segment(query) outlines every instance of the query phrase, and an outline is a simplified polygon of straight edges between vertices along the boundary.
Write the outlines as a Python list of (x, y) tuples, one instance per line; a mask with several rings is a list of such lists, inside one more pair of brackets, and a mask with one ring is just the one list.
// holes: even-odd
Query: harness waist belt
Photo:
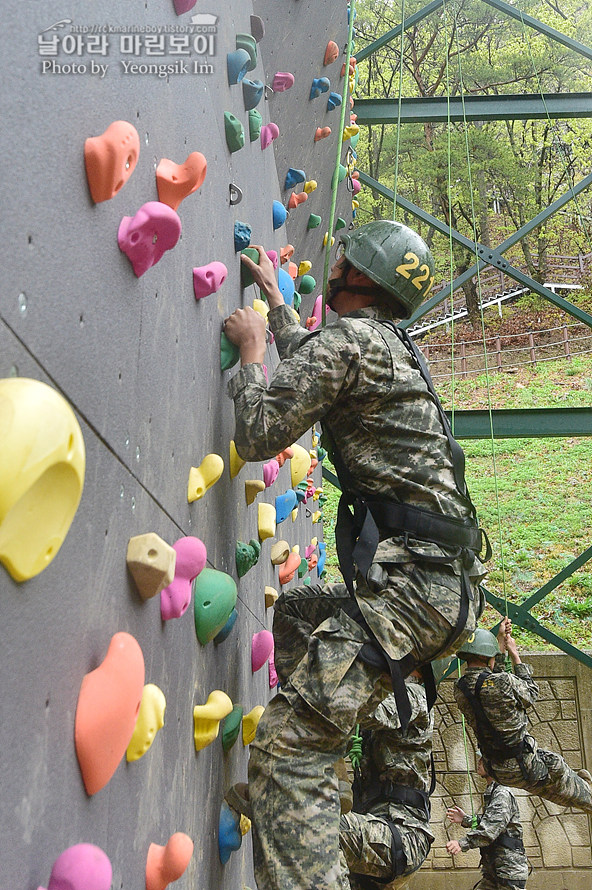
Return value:
[(470, 520), (464, 521), (407, 504), (386, 501), (387, 500), (366, 500), (367, 505), (379, 530), (380, 540), (384, 540), (397, 532), (402, 532), (425, 541), (439, 545), (466, 548), (479, 554), (483, 543), (482, 530)]
[(430, 812), (430, 804), (429, 795), (425, 792), (406, 786), (387, 782), (383, 784), (385, 800), (395, 803), (402, 803), (420, 810), (424, 811), (429, 822)]
[(499, 847), (503, 847), (509, 850), (516, 851), (523, 853), (525, 852), (524, 844), (521, 838), (511, 836), (504, 832), (498, 836), (494, 842), (482, 848), (482, 851), (492, 852)]

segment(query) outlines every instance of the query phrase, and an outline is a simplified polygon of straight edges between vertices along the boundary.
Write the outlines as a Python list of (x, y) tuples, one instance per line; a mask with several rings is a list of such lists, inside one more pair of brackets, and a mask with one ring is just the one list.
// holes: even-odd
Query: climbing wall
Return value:
[[(223, 790), (246, 777), (248, 753), (240, 728), (237, 742), (225, 753), (221, 735), (196, 752), (193, 710), (218, 689), (246, 714), (273, 695), (268, 664), (252, 672), (252, 635), (272, 626), (264, 588), (281, 589), (277, 567), (270, 560), (271, 547), (281, 538), (314, 556), (302, 577), (316, 580), (322, 524), (311, 521), (320, 504), (310, 496), (262, 544), (258, 562), (239, 579), (235, 559), (237, 542), (259, 541), (258, 511), (293, 488), (290, 459), (250, 506), (245, 500), (245, 480), (262, 481), (270, 454), (230, 475), (233, 406), (225, 387), (237, 368), (222, 372), (220, 336), (224, 317), (260, 296), (252, 286), (242, 289), (234, 226), (251, 228), (251, 241), (286, 255), (285, 272), (311, 275), (299, 312), (304, 326), (321, 288), (333, 174), (341, 141), (339, 105), (328, 110), (328, 96), (344, 89), (340, 71), (348, 32), (345, 1), (271, 0), (204, 5), (170, 0), (97, 1), (94, 5), (26, 4), (5, 12), (1, 48), (5, 59), (2, 152), (5, 173), (0, 310), (0, 379), (28, 378), (48, 384), (73, 409), (84, 438), (86, 465), (83, 494), (64, 542), (44, 570), (19, 582), (0, 564), (1, 673), (2, 677), (0, 884), (7, 887), (48, 887), (53, 862), (70, 846), (83, 843), (100, 846), (112, 864), (112, 888), (144, 888), (148, 849), (182, 831), (194, 842), (193, 855), (175, 886), (197, 888), (253, 886), (250, 835), (223, 867), (219, 858), (218, 825)], [(236, 620), (225, 639), (201, 645), (196, 636), (192, 603), (182, 616), (162, 620), (160, 594), (143, 601), (125, 563), (129, 538), (151, 533), (160, 537), (159, 552), (187, 537), (200, 539), (207, 552), (206, 566), (237, 583)], [(106, 740), (126, 734), (131, 695), (134, 723), (138, 682), (158, 686), (166, 700), (163, 727), (154, 735), (158, 705), (139, 744), (153, 742), (141, 758), (127, 762), (125, 752), (110, 779), (95, 793), (87, 793), (75, 747), (75, 723), (83, 677), (101, 666), (106, 692), (85, 680), (91, 755), (102, 769), (117, 745)], [(5, 391), (0, 397), (0, 532), (22, 473), (32, 480), (35, 471), (23, 458), (32, 444), (51, 453), (58, 420), (35, 409), (19, 429)], [(84, 161), (85, 140), (103, 134), (114, 121), (127, 121), (138, 133), (139, 155), (135, 164), (124, 157), (109, 200), (92, 201)], [(159, 198), (155, 173), (163, 158), (181, 166), (196, 151), (208, 162), (203, 182), (172, 211), (152, 206), (141, 227), (137, 210)], [(188, 472), (212, 452), (224, 460), (223, 474), (203, 497), (188, 504)], [(27, 502), (31, 518), (41, 506), (48, 517), (63, 506), (59, 478), (51, 477)], [(192, 272), (214, 262), (226, 265), (227, 277), (215, 292), (196, 300)], [(228, 82), (227, 55), (237, 50), (237, 34), (251, 36), (249, 70), (239, 53), (230, 63), (252, 86)], [(346, 177), (338, 187), (335, 219), (349, 226), (353, 210)], [(258, 122), (244, 105), (259, 93), (260, 126), (275, 139), (265, 148), (248, 130)], [(149, 265), (139, 277), (117, 242), (122, 218), (132, 218), (126, 244), (132, 259)], [(308, 196), (294, 200), (285, 224), (273, 229), (273, 201), (288, 207), (291, 192)], [(36, 523), (24, 514), (17, 547), (27, 555)], [(175, 584), (187, 595), (192, 573), (177, 556)], [(180, 220), (181, 236), (152, 267), (149, 261), (172, 233)], [(288, 90), (267, 91), (277, 73), (294, 75)], [(289, 168), (305, 173), (293, 189), (283, 188)], [(309, 99), (313, 78), (329, 78), (318, 97)], [(323, 65), (329, 40), (339, 45), (338, 59)], [(320, 464), (309, 477), (309, 492), (321, 484)], [(192, 170), (169, 167), (179, 186)], [(272, 344), (265, 360), (271, 374), (278, 358)], [(314, 443), (310, 432), (299, 443), (308, 451)], [(17, 446), (2, 451), (14, 433)], [(244, 146), (233, 142), (242, 127)], [(138, 651), (145, 670), (139, 682)]]

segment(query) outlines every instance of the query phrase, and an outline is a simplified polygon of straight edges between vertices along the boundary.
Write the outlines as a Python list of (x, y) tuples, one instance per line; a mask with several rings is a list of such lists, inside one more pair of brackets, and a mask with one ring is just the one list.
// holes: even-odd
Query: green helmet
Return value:
[(483, 657), (490, 658), (500, 653), (497, 638), (489, 631), (483, 628), (477, 628), (474, 633), (462, 646), (458, 651), (457, 656), (465, 658), (470, 655), (474, 655)]
[(392, 220), (378, 220), (367, 224), (349, 234), (341, 235), (345, 256), (349, 262), (387, 292), (393, 295), (405, 311), (405, 317), (409, 318), (427, 297), (434, 283), (434, 261), (430, 250), (418, 234), (406, 226)]

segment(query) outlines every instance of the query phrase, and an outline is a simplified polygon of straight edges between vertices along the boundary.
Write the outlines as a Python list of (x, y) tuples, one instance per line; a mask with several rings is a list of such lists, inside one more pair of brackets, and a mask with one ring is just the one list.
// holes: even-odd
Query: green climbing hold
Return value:
[[(245, 264), (241, 262), (241, 285), (244, 289), (255, 282), (252, 274)], [(258, 265), (260, 258), (259, 252), (255, 248), (247, 247), (242, 250), (241, 253), (247, 256)]]
[(311, 229), (315, 228), (319, 226), (321, 222), (321, 216), (311, 213), (309, 217), (307, 228)]
[(339, 217), (336, 222), (335, 227), (335, 231), (337, 231), (343, 228), (345, 228), (346, 224), (345, 220), (343, 218)]
[(238, 347), (230, 341), (223, 331), (221, 333), (221, 347), (220, 356), (221, 370), (224, 371), (233, 367), (238, 361), (240, 357), (240, 352)]
[(293, 309), (297, 312), (298, 312), (300, 307), (302, 298), (300, 293), (296, 292), (294, 294), (293, 305)]
[(249, 55), (250, 59), (250, 63), (247, 67), (248, 72), (252, 70), (256, 67), (258, 53), (256, 39), (250, 34), (240, 33), (236, 35), (236, 49), (244, 49)]
[(213, 639), (225, 625), (236, 604), (237, 596), (237, 587), (233, 578), (225, 573), (206, 566), (193, 581), (194, 611), (194, 619), (197, 638), (201, 644), (205, 645)]
[(341, 164), (340, 163), (338, 170), (338, 182), (342, 182), (345, 178), (347, 173), (347, 169), (345, 165)]
[(308, 586), (309, 585), (311, 584), (311, 580), (310, 576), (307, 576), (307, 577), (303, 579), (303, 584)]
[(350, 146), (354, 149), (355, 149), (358, 143), (360, 137), (360, 133), (358, 131), (357, 133), (350, 137)]
[(251, 143), (259, 138), (262, 125), (262, 114), (256, 109), (251, 109), (248, 114), (249, 124), (249, 135)]
[(315, 289), (316, 285), (316, 281), (314, 277), (307, 274), (302, 276), (299, 287), (301, 294), (310, 294)]
[(236, 545), (235, 559), (237, 571), (239, 578), (245, 575), (258, 561), (261, 551), (261, 544), (256, 539), (251, 539), (248, 544), (239, 541)]
[(225, 133), (227, 145), (231, 153), (235, 152), (243, 147), (245, 143), (244, 129), (240, 121), (230, 112), (225, 112), (224, 117)]
[(308, 564), (306, 559), (302, 557), (300, 564), (298, 568), (298, 578), (302, 578), (305, 575), (308, 570)]
[(224, 720), (222, 724), (222, 744), (224, 752), (227, 753), (232, 747), (236, 741), (240, 732), (243, 713), (243, 709), (241, 705), (235, 705), (232, 711)]

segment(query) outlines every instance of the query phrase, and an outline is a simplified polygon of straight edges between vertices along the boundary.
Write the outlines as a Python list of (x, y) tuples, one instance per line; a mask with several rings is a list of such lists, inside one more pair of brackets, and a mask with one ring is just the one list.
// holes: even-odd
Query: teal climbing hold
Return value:
[(323, 93), (329, 91), (330, 87), (330, 82), (329, 78), (325, 77), (318, 78), (314, 78), (312, 82), (309, 98), (311, 100), (318, 97)]
[(243, 709), (241, 705), (234, 705), (232, 712), (223, 720), (221, 733), (223, 750), (226, 754), (235, 743), (238, 737), (240, 732), (243, 713)]
[(308, 570), (308, 564), (306, 559), (302, 557), (297, 573), (299, 578), (303, 578)]
[(302, 489), (298, 487), (295, 490), (296, 497), (299, 504), (304, 502), (306, 499), (306, 487)]
[(251, 69), (251, 56), (245, 49), (241, 48), (227, 54), (227, 72), (229, 85), (237, 84), (242, 81), (247, 71)]
[(312, 229), (318, 227), (322, 221), (321, 216), (311, 213), (308, 221), (307, 228)]
[(293, 307), (296, 312), (298, 312), (300, 308), (302, 298), (300, 293), (299, 293), (295, 291), (294, 293), (293, 302)]
[[(240, 276), (241, 278), (241, 285), (244, 289), (255, 282), (252, 274), (245, 264), (241, 262)], [(241, 251), (241, 255), (245, 255), (258, 265), (260, 260), (259, 251), (251, 247), (246, 247)]]
[(236, 35), (236, 50), (243, 49), (249, 56), (249, 64), (246, 70), (250, 71), (256, 68), (258, 51), (257, 48), (257, 43), (253, 35), (244, 33), (240, 33)]
[(343, 228), (345, 228), (346, 224), (345, 220), (343, 218), (339, 217), (336, 222), (335, 227), (335, 231), (337, 231)]
[(314, 277), (307, 274), (301, 277), (299, 289), (302, 294), (310, 294), (315, 289), (316, 285), (316, 281)]
[(307, 577), (303, 579), (303, 585), (309, 586), (310, 584), (311, 586), (311, 580), (310, 576), (307, 576)]
[(345, 165), (341, 164), (339, 164), (338, 173), (338, 182), (342, 182), (345, 178), (347, 174), (347, 169)]
[(327, 110), (332, 110), (342, 105), (342, 98), (340, 94), (335, 92), (330, 92), (327, 103)]
[(233, 577), (221, 571), (205, 567), (194, 580), (192, 585), (194, 600), (194, 618), (196, 634), (200, 643), (205, 645), (216, 637), (226, 624), (236, 604), (237, 596), (237, 587)]
[(322, 462), (327, 455), (327, 450), (321, 446), (317, 446), (317, 458), (319, 462)]
[(252, 110), (257, 106), (263, 97), (264, 89), (264, 84), (260, 81), (252, 81), (246, 78), (242, 80), (243, 99), (245, 110)]
[(219, 856), (221, 864), (225, 865), (228, 861), (232, 852), (237, 850), (241, 847), (242, 841), (242, 835), (240, 829), (240, 817), (228, 805), (224, 799), (221, 805), (219, 820), (218, 838)]
[(260, 135), (262, 124), (262, 115), (255, 109), (251, 109), (248, 114), (249, 124), (249, 137), (251, 142), (256, 141)]
[(245, 136), (242, 123), (230, 112), (224, 112), (224, 119), (225, 133), (227, 145), (231, 153), (233, 153), (241, 149), (245, 143)]
[(292, 188), (296, 185), (305, 181), (306, 180), (305, 171), (293, 168), (289, 168), (287, 172), (284, 185), (284, 189), (288, 189)]
[(224, 626), (218, 633), (214, 638), (214, 644), (218, 644), (224, 641), (229, 635), (233, 628), (238, 616), (237, 610), (233, 609), (229, 617)]
[(351, 136), (350, 139), (350, 145), (353, 149), (357, 146), (360, 136), (360, 135), (359, 131), (357, 133)]
[(273, 202), (273, 210), (272, 215), (273, 229), (276, 230), (282, 226), (285, 222), (287, 217), (287, 211), (283, 204), (279, 201), (275, 200)]
[(236, 221), (234, 227), (234, 242), (235, 252), (237, 252), (248, 246), (251, 242), (251, 237), (252, 231), (249, 225), (239, 221)]
[(248, 544), (239, 541), (236, 545), (235, 556), (236, 567), (239, 578), (244, 576), (258, 561), (261, 553), (261, 544), (256, 539), (251, 539)]
[(238, 361), (240, 357), (240, 352), (238, 346), (231, 342), (223, 331), (221, 333), (221, 344), (220, 357), (221, 371), (226, 371), (233, 367)]

